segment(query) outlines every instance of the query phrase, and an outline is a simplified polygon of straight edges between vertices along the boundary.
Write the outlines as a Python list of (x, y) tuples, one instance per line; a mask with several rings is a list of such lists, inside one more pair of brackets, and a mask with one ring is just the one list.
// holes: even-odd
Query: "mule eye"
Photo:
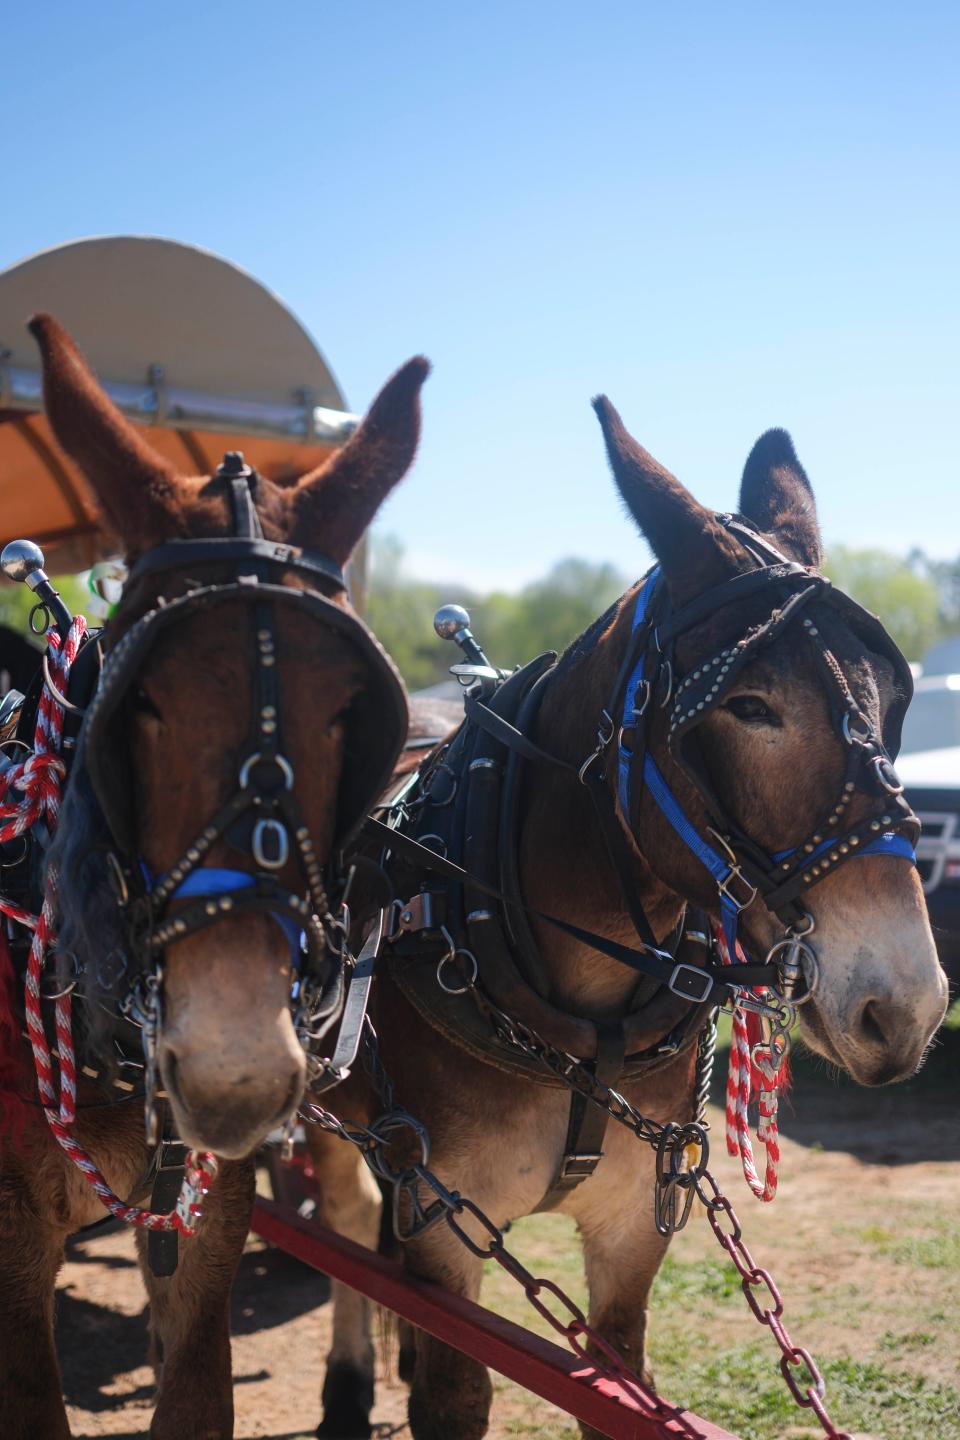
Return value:
[(133, 700), (134, 709), (138, 712), (159, 720), (163, 718), (161, 712), (148, 693), (143, 687), (137, 687), (134, 693)]
[(749, 723), (760, 723), (779, 726), (781, 722), (778, 717), (759, 696), (746, 694), (732, 696), (723, 706), (739, 720)]

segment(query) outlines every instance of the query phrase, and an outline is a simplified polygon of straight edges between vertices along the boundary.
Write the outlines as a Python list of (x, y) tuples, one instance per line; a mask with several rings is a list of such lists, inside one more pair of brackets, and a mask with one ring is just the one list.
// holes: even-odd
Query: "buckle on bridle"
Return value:
[(845, 712), (843, 717), (841, 727), (843, 737), (847, 744), (851, 746), (855, 744), (864, 745), (869, 744), (874, 738), (873, 726), (869, 719), (859, 710)]
[(879, 754), (872, 757), (868, 763), (875, 768), (876, 781), (886, 793), (893, 796), (901, 795), (904, 790), (904, 784), (900, 781), (893, 763), (886, 755)]
[[(709, 832), (722, 848), (729, 865), (728, 875), (717, 881), (718, 893), (731, 903), (739, 912), (749, 907), (753, 902), (758, 892), (758, 887), (753, 885), (744, 877), (739, 860), (726, 838), (712, 827), (708, 827)], [(730, 887), (734, 880), (740, 881), (749, 893), (746, 899), (738, 897)]]
[[(734, 864), (726, 876), (717, 882), (719, 893), (739, 912), (749, 907), (757, 896), (758, 888), (747, 880), (738, 864)], [(736, 895), (730, 887), (732, 881), (739, 881), (745, 888), (748, 893), (744, 899)]]
[(698, 967), (683, 962), (676, 964), (667, 984), (669, 990), (680, 997), (700, 1004), (709, 997), (714, 985), (714, 978), (706, 971)]

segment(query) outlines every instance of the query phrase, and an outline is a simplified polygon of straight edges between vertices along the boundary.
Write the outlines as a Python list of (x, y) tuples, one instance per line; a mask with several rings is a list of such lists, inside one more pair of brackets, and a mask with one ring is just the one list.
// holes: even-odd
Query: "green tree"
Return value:
[(940, 631), (939, 597), (936, 583), (929, 577), (918, 573), (905, 558), (881, 549), (863, 549), (838, 545), (832, 547), (824, 568), (830, 578), (867, 609), (879, 616), (909, 659), (919, 662)]
[(918, 549), (913, 549), (907, 557), (910, 567), (919, 575), (931, 581), (937, 589), (940, 625), (944, 635), (960, 632), (960, 557), (949, 560), (934, 560)]
[[(31, 635), (29, 620), (30, 613), (37, 601), (32, 591), (24, 583), (14, 583), (4, 579), (0, 581), (0, 624), (16, 631), (40, 646), (41, 642), (38, 637)], [(52, 577), (52, 583), (73, 613), (85, 613), (89, 595), (83, 576)]]
[(458, 583), (439, 584), (410, 577), (404, 571), (402, 546), (392, 537), (376, 537), (372, 546), (366, 616), (375, 634), (394, 659), (411, 690), (447, 680), (449, 667), (459, 657), (450, 645), (436, 638), (432, 623), (435, 610), (443, 603), (459, 603), (470, 611), (472, 629), (493, 664), (509, 668), (549, 649), (560, 651), (599, 616), (625, 588), (624, 578), (611, 566), (572, 558), (560, 561), (545, 576), (514, 593), (499, 591), (481, 595)]

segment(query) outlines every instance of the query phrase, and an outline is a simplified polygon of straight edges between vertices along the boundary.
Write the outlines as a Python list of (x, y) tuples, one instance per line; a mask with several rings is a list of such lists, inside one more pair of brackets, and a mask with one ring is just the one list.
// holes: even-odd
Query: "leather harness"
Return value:
[[(544, 655), (497, 685), (480, 680), (467, 695), (465, 723), (385, 803), (365, 832), (383, 846), (381, 860), (406, 902), (397, 902), (387, 961), (400, 990), (431, 1025), (482, 1060), (545, 1085), (563, 1083), (496, 1037), (484, 1012), (484, 996), (568, 1054), (593, 1061), (596, 1076), (608, 1085), (640, 1079), (692, 1044), (720, 1002), (741, 987), (778, 986), (778, 963), (746, 963), (724, 972), (699, 914), (659, 946), (634, 888), (635, 856), (629, 840), (644, 787), (716, 881), (723, 925), (734, 954), (738, 913), (759, 894), (792, 934), (808, 919), (798, 897), (857, 853), (911, 856), (918, 826), (893, 769), (902, 718), (913, 689), (909, 666), (878, 620), (805, 567), (784, 557), (739, 516), (720, 517), (752, 566), (675, 612), (655, 569), (639, 587), (632, 634), (598, 730), (597, 747), (579, 769), (545, 751), (532, 739), (541, 698), (556, 669), (556, 655)], [(796, 619), (825, 684), (835, 729), (848, 748), (843, 790), (816, 830), (790, 851), (768, 857), (725, 810), (694, 742), (696, 726), (721, 702), (742, 669)], [(546, 765), (579, 778), (591, 794), (610, 859), (641, 944), (638, 952), (547, 915), (540, 918), (638, 971), (641, 977), (623, 1017), (607, 1025), (564, 1013), (551, 1002), (548, 975), (534, 940), (518, 874), (519, 809), (523, 763)], [(892, 663), (898, 688), (881, 737), (875, 733), (817, 623), (822, 608)], [(601, 1156), (606, 1113), (574, 1092), (563, 1159), (542, 1209), (593, 1172)], [(671, 708), (668, 741), (672, 753), (704, 799), (710, 820), (709, 840), (691, 823), (649, 755), (647, 729), (652, 697)], [(730, 644), (679, 672), (675, 642), (716, 612), (747, 599), (767, 612)], [(857, 791), (880, 798), (865, 820), (843, 829), (844, 817)], [(615, 736), (617, 772), (607, 764)]]
[[(395, 667), (360, 619), (328, 597), (346, 590), (341, 569), (328, 557), (264, 539), (256, 506), (257, 475), (238, 452), (229, 452), (217, 474), (228, 481), (234, 532), (232, 536), (171, 541), (148, 550), (133, 567), (126, 589), (145, 576), (176, 571), (191, 577), (213, 565), (230, 567), (235, 578), (205, 583), (191, 579), (185, 594), (155, 603), (104, 653), (101, 632), (91, 632), (71, 671), (69, 696), (58, 697), (66, 710), (63, 747), (67, 761), (82, 766), (89, 802), (102, 812), (111, 847), (103, 856), (125, 924), (130, 999), (142, 982), (156, 976), (166, 947), (231, 915), (266, 911), (285, 929), (290, 946), (295, 1006), (308, 1012), (308, 1032), (320, 1019), (337, 1013), (343, 999), (343, 947), (347, 922), (333, 911), (345, 888), (342, 850), (390, 776), (407, 734), (406, 694)], [(232, 612), (238, 604), (254, 615), (254, 723), (235, 792), (163, 877), (151, 877), (140, 855), (132, 806), (123, 703), (161, 634), (189, 616), (221, 606)], [(363, 659), (367, 680), (346, 717), (347, 744), (330, 858), (321, 865), (297, 802), (293, 771), (282, 750), (282, 695), (277, 663), (275, 610), (282, 606), (345, 637)], [(31, 834), (2, 847), (3, 890), (37, 912), (43, 891), (46, 835)], [(179, 1189), (184, 1151), (171, 1128), (169, 1106), (161, 1090), (155, 1156), (138, 1192), (153, 1181), (153, 1209), (169, 1209)], [(132, 1068), (149, 1083), (142, 1055), (143, 1014), (121, 1002), (113, 1019), (112, 1042), (120, 1069)], [(111, 1083), (110, 1100), (130, 1098), (144, 1089), (110, 1072), (110, 1063), (89, 1054), (80, 1035), (78, 1053), (81, 1074), (98, 1083)], [(172, 1274), (177, 1260), (177, 1232), (149, 1232), (150, 1264), (158, 1274)], [(15, 738), (30, 748), (40, 690), (46, 678), (41, 674), (20, 706)], [(214, 869), (205, 864), (208, 853), (221, 840), (246, 857), (252, 869)], [(292, 853), (304, 884), (302, 894), (281, 885), (275, 877)], [(16, 927), (11, 939), (16, 966), (22, 971), (30, 939)], [(76, 997), (101, 1005), (94, 976), (87, 976)], [(294, 588), (281, 582), (287, 570), (300, 576), (309, 588)], [(7, 703), (7, 724), (12, 725), (16, 704)]]

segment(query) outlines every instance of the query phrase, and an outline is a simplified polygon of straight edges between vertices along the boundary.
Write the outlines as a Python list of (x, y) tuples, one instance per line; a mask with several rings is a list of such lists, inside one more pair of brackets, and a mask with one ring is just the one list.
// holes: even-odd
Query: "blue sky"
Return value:
[(344, 3), (74, 3), (48, 1), (6, 8), (0, 60), (5, 146), (0, 195), (0, 267), (66, 238), (113, 232), (161, 234), (203, 245), (243, 265), (283, 296), (315, 334), (354, 408), (363, 408), (389, 372), (418, 350), (433, 358), (420, 461), (379, 522), (403, 541), (412, 570), (486, 585), (522, 583), (571, 553), (639, 572), (646, 555), (614, 496), (588, 398), (605, 389), (642, 442), (710, 504), (731, 508), (745, 455), (759, 432), (775, 423), (789, 427), (816, 488), (827, 541), (959, 552), (957, 429), (959, 7), (945, 3), (688, 4), (360, 0)]

